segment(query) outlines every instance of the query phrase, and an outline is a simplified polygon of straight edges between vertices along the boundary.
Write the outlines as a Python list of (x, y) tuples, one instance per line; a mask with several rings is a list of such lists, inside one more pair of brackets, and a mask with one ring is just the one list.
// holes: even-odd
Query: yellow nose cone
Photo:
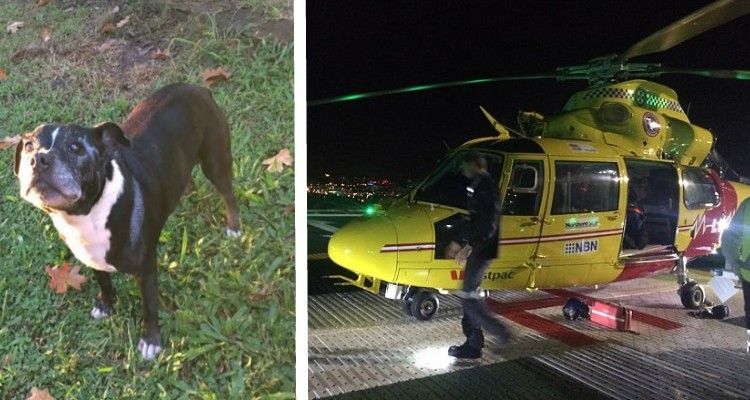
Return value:
[(396, 275), (397, 253), (393, 248), (397, 242), (396, 230), (389, 217), (383, 216), (352, 222), (339, 229), (331, 238), (328, 247), (329, 257), (337, 264), (356, 273), (366, 275), (386, 281), (394, 281)]

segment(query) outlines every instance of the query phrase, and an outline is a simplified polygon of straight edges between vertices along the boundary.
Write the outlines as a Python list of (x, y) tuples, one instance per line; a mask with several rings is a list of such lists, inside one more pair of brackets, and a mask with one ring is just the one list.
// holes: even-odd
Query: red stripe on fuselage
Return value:
[(674, 268), (676, 261), (672, 259), (667, 260), (659, 260), (647, 262), (639, 262), (635, 261), (631, 263), (625, 262), (625, 265), (622, 271), (614, 281), (616, 282), (645, 277), (667, 272)]
[[(499, 239), (499, 245), (510, 245), (536, 243), (536, 242), (567, 241), (579, 239), (593, 238), (620, 235), (623, 230), (617, 229), (612, 230), (598, 231), (553, 235), (549, 235), (540, 237), (520, 238)], [(431, 248), (405, 249), (402, 247), (417, 246), (435, 246), (435, 243), (426, 242), (422, 243), (385, 244), (381, 248), (381, 252), (398, 252), (433, 250)]]

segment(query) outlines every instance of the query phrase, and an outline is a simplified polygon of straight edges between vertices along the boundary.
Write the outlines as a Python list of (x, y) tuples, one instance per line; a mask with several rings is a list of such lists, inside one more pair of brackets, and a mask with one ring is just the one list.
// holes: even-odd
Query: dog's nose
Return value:
[(31, 159), (31, 165), (34, 169), (45, 170), (49, 165), (49, 161), (46, 154), (38, 153), (32, 158)]

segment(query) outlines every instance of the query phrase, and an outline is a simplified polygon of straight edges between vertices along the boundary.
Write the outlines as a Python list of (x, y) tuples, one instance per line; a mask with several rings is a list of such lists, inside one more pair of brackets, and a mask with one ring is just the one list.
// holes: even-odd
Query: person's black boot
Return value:
[(467, 342), (462, 345), (458, 346), (451, 346), (448, 350), (448, 355), (454, 357), (458, 358), (471, 359), (476, 359), (482, 357), (482, 349), (471, 346)]
[(448, 350), (448, 355), (459, 358), (469, 358), (473, 359), (480, 358), (482, 354), (482, 349), (484, 346), (484, 336), (480, 327), (472, 327), (469, 319), (465, 315), (462, 319), (462, 325), (463, 331), (467, 338), (466, 342), (459, 346), (451, 346)]

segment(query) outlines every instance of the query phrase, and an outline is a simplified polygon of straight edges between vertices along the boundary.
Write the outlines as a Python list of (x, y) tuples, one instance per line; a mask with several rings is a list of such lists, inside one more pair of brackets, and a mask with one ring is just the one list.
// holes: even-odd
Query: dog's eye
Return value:
[(74, 142), (69, 145), (69, 150), (74, 153), (79, 155), (81, 154), (83, 149), (80, 143), (76, 142)]
[(30, 152), (33, 151), (34, 147), (33, 142), (29, 141), (26, 141), (24, 145), (24, 149), (26, 152)]

